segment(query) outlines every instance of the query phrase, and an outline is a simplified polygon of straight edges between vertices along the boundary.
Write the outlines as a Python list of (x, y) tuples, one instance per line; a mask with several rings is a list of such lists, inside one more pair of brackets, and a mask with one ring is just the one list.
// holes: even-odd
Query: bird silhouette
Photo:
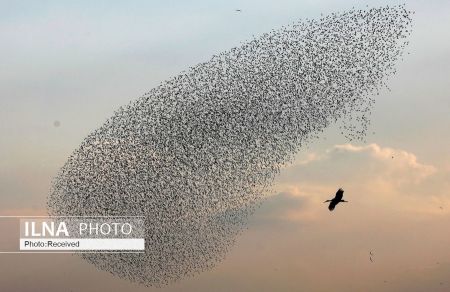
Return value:
[(339, 188), (334, 198), (330, 200), (327, 200), (323, 203), (330, 202), (328, 209), (331, 211), (333, 211), (337, 204), (341, 202), (348, 202), (348, 201), (341, 199), (343, 198), (344, 190), (341, 188)]
[(374, 253), (371, 251), (368, 253), (370, 254), (369, 258), (371, 262), (375, 262), (373, 260)]

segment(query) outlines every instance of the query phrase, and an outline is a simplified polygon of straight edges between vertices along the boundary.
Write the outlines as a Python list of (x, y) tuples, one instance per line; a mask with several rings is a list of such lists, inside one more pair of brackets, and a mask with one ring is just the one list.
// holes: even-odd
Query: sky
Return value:
[[(71, 255), (42, 255), (20, 254), (0, 255), (0, 288), (11, 291), (197, 291), (450, 291), (450, 147), (450, 90), (448, 86), (450, 71), (450, 3), (446, 1), (344, 1), (318, 0), (198, 1), (75, 1), (0, 1), (0, 215), (26, 215), (45, 214), (45, 203), (52, 179), (68, 157), (91, 131), (101, 125), (117, 108), (134, 100), (166, 79), (193, 65), (262, 33), (300, 19), (317, 18), (322, 14), (350, 9), (405, 3), (408, 9), (415, 11), (413, 30), (404, 60), (398, 64), (397, 74), (388, 81), (389, 89), (377, 96), (371, 119), (372, 123), (365, 142), (347, 141), (336, 127), (331, 127), (320, 137), (301, 150), (293, 164), (284, 168), (274, 185), (274, 191), (250, 219), (247, 230), (240, 236), (224, 261), (211, 270), (160, 289), (143, 287), (112, 276)], [(338, 187), (343, 187), (348, 204), (340, 205), (331, 214), (322, 202), (332, 197)], [(374, 254), (372, 263), (369, 259), (369, 251)], [(15, 237), (13, 229), (7, 236)]]

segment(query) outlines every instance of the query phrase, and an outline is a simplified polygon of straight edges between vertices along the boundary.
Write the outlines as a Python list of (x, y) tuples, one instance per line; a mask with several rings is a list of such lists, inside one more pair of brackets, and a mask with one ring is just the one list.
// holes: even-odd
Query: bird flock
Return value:
[(256, 207), (269, 192), (271, 183), (282, 167), (291, 162), (300, 148), (330, 125), (340, 120), (346, 136), (350, 139), (363, 137), (367, 129), (370, 111), (375, 95), (385, 86), (386, 78), (395, 73), (395, 63), (402, 57), (411, 29), (411, 13), (402, 5), (361, 10), (354, 9), (340, 13), (334, 13), (316, 20), (301, 21), (266, 33), (194, 66), (161, 84), (128, 105), (120, 108), (100, 127), (87, 136), (68, 159), (55, 178), (47, 202), (49, 214), (64, 216), (145, 216), (145, 254), (123, 253), (83, 253), (82, 257), (100, 269), (129, 280), (149, 286), (162, 286), (212, 268), (225, 257)]

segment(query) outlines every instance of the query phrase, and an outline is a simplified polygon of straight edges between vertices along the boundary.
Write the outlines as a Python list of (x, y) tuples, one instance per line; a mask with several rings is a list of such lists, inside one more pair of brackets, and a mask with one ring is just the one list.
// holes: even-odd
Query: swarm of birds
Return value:
[(395, 73), (394, 64), (401, 58), (411, 26), (410, 13), (403, 5), (364, 10), (352, 10), (292, 24), (272, 31), (201, 63), (164, 82), (140, 98), (119, 109), (102, 126), (91, 133), (71, 155), (54, 180), (53, 186), (48, 198), (48, 210), (51, 215), (104, 216), (146, 216), (145, 254), (120, 253), (82, 254), (83, 258), (97, 267), (120, 277), (149, 286), (161, 286), (211, 268), (224, 257), (245, 225), (248, 217), (267, 193), (274, 177), (285, 164), (290, 163), (298, 150), (332, 123), (344, 119), (343, 128), (350, 140), (364, 136), (369, 120), (368, 116), (376, 93), (385, 86), (386, 77)]

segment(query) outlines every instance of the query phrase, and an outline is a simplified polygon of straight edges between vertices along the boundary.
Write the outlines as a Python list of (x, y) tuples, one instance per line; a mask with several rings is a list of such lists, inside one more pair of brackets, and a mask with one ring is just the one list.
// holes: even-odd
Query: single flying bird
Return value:
[(348, 202), (348, 201), (341, 199), (343, 198), (344, 190), (341, 188), (339, 188), (334, 198), (330, 200), (327, 200), (323, 203), (330, 202), (328, 209), (331, 211), (333, 211), (336, 205), (341, 202)]

